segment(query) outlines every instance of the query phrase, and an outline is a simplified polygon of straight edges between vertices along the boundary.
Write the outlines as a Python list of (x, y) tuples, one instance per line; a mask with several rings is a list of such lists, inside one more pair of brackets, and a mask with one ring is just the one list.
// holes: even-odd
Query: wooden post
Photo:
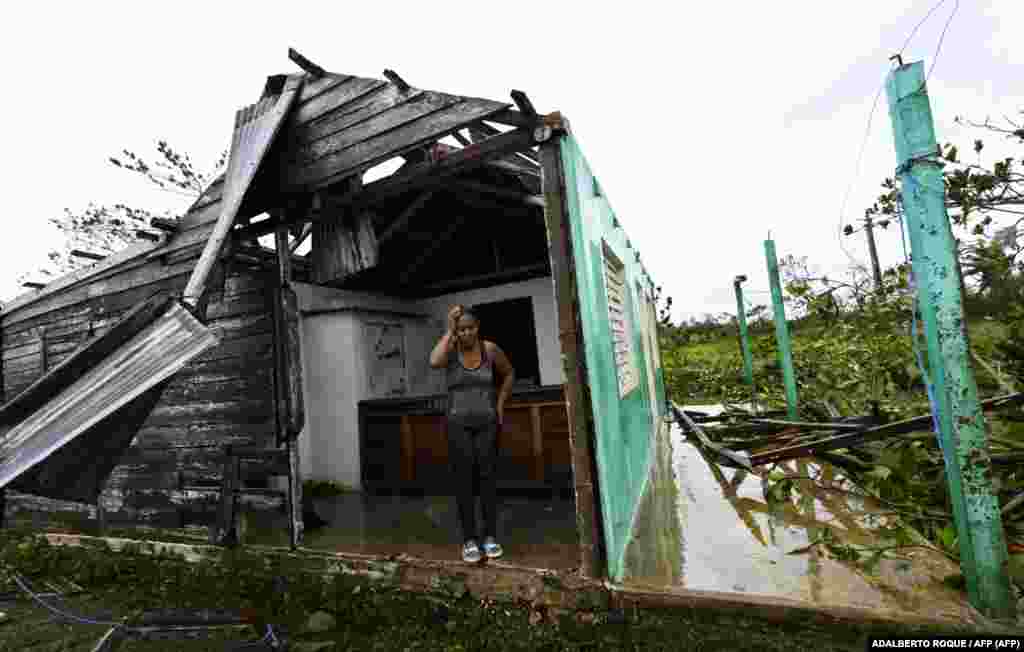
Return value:
[(565, 197), (565, 181), (562, 169), (561, 137), (557, 134), (540, 145), (542, 184), (545, 203), (545, 220), (558, 315), (559, 337), (566, 382), (564, 388), (572, 459), (577, 527), (580, 549), (582, 574), (587, 577), (602, 577), (605, 573), (605, 559), (599, 504), (590, 401), (587, 386), (584, 353), (576, 293), (575, 273), (572, 261), (572, 244)]
[(873, 222), (870, 216), (865, 217), (865, 228), (869, 249), (869, 253), (871, 258), (873, 278), (876, 292), (881, 294), (883, 285), (882, 277), (873, 228)]
[(746, 319), (746, 311), (741, 284), (746, 280), (746, 276), (738, 276), (734, 281), (734, 288), (737, 304), (737, 315), (740, 344), (744, 367), (744, 377), (751, 390), (752, 408), (756, 413), (757, 407), (756, 389), (753, 376), (752, 355)]
[(924, 322), (931, 379), (934, 385), (940, 437), (959, 541), (961, 564), (971, 603), (985, 615), (995, 618), (1012, 618), (1016, 613), (1007, 570), (1008, 558), (998, 501), (992, 490), (988, 437), (973, 370), (970, 365), (960, 284), (953, 236), (946, 211), (944, 181), (921, 61), (893, 69), (886, 82), (890, 116), (893, 125), (902, 198), (910, 237), (918, 300)]
[(289, 482), (288, 494), (290, 543), (292, 550), (302, 545), (304, 532), (301, 470), (297, 438), (298, 432), (289, 432), (294, 407), (290, 399), (292, 391), (292, 377), (288, 341), (289, 334), (285, 316), (285, 293), (290, 290), (289, 286), (291, 278), (290, 249), (288, 245), (288, 228), (279, 214), (274, 218), (281, 222), (275, 229), (275, 244), (278, 270), (277, 289), (275, 293), (275, 350), (276, 406), (278, 434), (278, 441), (284, 440), (288, 454)]
[(531, 419), (533, 468), (533, 480), (539, 482), (544, 482), (545, 478), (545, 472), (543, 448), (543, 437), (540, 405), (533, 405), (529, 407)]
[(415, 445), (414, 436), (409, 415), (402, 415), (400, 418), (400, 447), (401, 481), (404, 483), (412, 483), (415, 479)]
[(787, 413), (790, 419), (798, 419), (798, 401), (796, 381), (793, 366), (791, 344), (782, 293), (774, 241), (770, 239), (764, 241), (764, 245), (773, 303), (776, 339), (778, 352), (778, 360), (783, 372), (784, 381), (787, 404)]

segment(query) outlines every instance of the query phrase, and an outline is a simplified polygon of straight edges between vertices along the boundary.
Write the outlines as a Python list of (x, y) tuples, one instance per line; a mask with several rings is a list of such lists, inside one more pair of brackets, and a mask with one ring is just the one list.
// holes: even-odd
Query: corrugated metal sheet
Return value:
[(205, 287), (206, 281), (233, 225), (238, 212), (263, 160), (301, 88), (302, 76), (293, 76), (288, 78), (285, 88), (280, 95), (266, 97), (256, 104), (243, 108), (236, 113), (235, 126), (221, 205), (221, 213), (184, 292), (184, 301), (195, 306)]
[[(68, 485), (74, 485), (73, 470), (54, 463), (50, 471), (42, 473), (36, 467), (47, 461), (55, 462), (54, 454), (86, 432), (100, 436), (88, 446), (77, 456), (80, 462), (97, 462), (104, 466), (124, 450), (112, 450), (130, 444), (131, 436), (155, 403), (164, 383), (190, 360), (218, 343), (218, 338), (183, 307), (174, 302), (106, 356), (92, 364), (86, 371), (59, 390), (57, 381), (51, 381), (53, 396), (8, 431), (0, 445), (0, 487), (14, 486), (31, 491), (18, 478), (35, 468), (37, 480), (48, 478), (43, 484), (54, 490), (41, 494), (61, 493), (63, 497), (84, 492), (60, 488), (62, 476)], [(98, 426), (104, 425), (113, 427), (104, 433)], [(81, 355), (90, 353), (89, 347), (83, 347)], [(71, 499), (83, 500), (84, 496), (77, 495)], [(38, 385), (45, 385), (45, 376)]]

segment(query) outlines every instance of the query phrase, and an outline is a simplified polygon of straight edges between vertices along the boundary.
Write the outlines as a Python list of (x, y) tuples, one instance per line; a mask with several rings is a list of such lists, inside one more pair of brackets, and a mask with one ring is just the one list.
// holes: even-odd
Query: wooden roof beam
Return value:
[(550, 263), (537, 263), (535, 264), (506, 269), (502, 271), (450, 280), (437, 283), (424, 287), (423, 290), (430, 292), (456, 290), (486, 282), (496, 283), (523, 276), (545, 272), (550, 273)]
[(70, 255), (74, 257), (83, 258), (95, 261), (103, 260), (106, 256), (101, 254), (79, 250), (78, 249), (74, 249), (70, 251)]
[(542, 196), (519, 192), (490, 184), (481, 183), (476, 181), (457, 179), (452, 182), (455, 187), (479, 193), (488, 194), (507, 199), (530, 206), (534, 206), (543, 208), (546, 204)]
[(327, 74), (325, 70), (308, 59), (292, 48), (288, 48), (288, 58), (298, 65), (302, 69), (315, 79), (325, 76)]
[(150, 226), (159, 230), (164, 231), (169, 233), (176, 232), (178, 229), (179, 224), (177, 219), (172, 219), (157, 217), (155, 217), (150, 220)]
[[(398, 176), (392, 175), (368, 184), (361, 189), (340, 197), (332, 202), (334, 206), (370, 206), (382, 200), (411, 191), (440, 187), (453, 176), (485, 164), (490, 161), (533, 146), (537, 143), (532, 129), (516, 129), (463, 149), (456, 150), (434, 163), (425, 162), (409, 168), (408, 172)], [(234, 231), (242, 238), (258, 237), (271, 233), (274, 227), (272, 220), (266, 220)]]
[(385, 69), (382, 74), (403, 93), (408, 92), (411, 88), (411, 86), (395, 72), (389, 69)]
[(394, 235), (405, 228), (411, 217), (423, 207), (436, 192), (433, 190), (427, 190), (414, 199), (390, 225), (386, 229), (377, 239), (378, 245), (390, 240)]
[(506, 109), (493, 114), (485, 119), (490, 121), (515, 127), (527, 127), (532, 128), (537, 125), (538, 120), (532, 119), (520, 112), (512, 109)]
[[(473, 141), (481, 141), (501, 134), (501, 131), (487, 124), (482, 120), (468, 127), (469, 134)], [(539, 159), (536, 153), (531, 150), (516, 152), (515, 156), (524, 160), (528, 163), (539, 168)]]
[(532, 103), (523, 91), (517, 90), (512, 90), (510, 94), (513, 100), (519, 109), (523, 116), (532, 121), (536, 122), (540, 118)]

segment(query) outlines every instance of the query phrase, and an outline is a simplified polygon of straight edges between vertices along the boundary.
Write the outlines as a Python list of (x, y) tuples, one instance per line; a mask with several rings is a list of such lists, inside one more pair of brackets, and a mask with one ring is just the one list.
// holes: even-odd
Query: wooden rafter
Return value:
[[(525, 166), (524, 172), (534, 173), (539, 170), (539, 165), (537, 155), (530, 150), (525, 150), (516, 153), (505, 159), (511, 163), (515, 164), (520, 167)], [(499, 135), (503, 132), (481, 121), (467, 127), (472, 140), (475, 142), (480, 142)]]
[(322, 77), (326, 75), (326, 71), (322, 68), (309, 60), (294, 49), (289, 47), (288, 53), (288, 57), (302, 69), (311, 75), (314, 79)]
[(435, 190), (427, 190), (415, 198), (387, 228), (377, 239), (378, 244), (385, 242), (392, 238), (395, 234), (404, 229), (411, 217), (423, 207), (430, 199), (435, 194)]
[(72, 249), (70, 253), (71, 256), (76, 257), (97, 261), (105, 259), (105, 255), (80, 250), (76, 249)]
[(490, 184), (482, 183), (475, 181), (460, 179), (452, 181), (452, 185), (457, 188), (507, 199), (530, 206), (544, 207), (545, 203), (543, 197), (528, 193), (519, 192)]
[[(389, 176), (371, 183), (360, 189), (338, 198), (332, 203), (336, 206), (371, 206), (383, 200), (411, 191), (439, 187), (454, 176), (516, 151), (527, 149), (536, 143), (532, 130), (516, 129), (463, 149), (456, 150), (441, 160), (432, 163), (424, 162), (410, 167), (406, 174)], [(235, 231), (244, 239), (263, 236), (273, 231), (273, 223), (266, 220)]]
[(496, 283), (515, 278), (533, 274), (538, 274), (548, 271), (550, 267), (548, 263), (538, 263), (534, 264), (507, 269), (491, 273), (439, 282), (422, 288), (429, 292), (454, 290), (460, 288), (487, 282), (492, 282)]

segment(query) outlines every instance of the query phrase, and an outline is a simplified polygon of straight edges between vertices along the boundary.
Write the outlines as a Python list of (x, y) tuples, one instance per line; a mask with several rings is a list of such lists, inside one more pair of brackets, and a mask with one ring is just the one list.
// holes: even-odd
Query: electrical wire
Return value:
[(61, 617), (81, 624), (96, 625), (119, 628), (123, 627), (123, 623), (100, 621), (79, 616), (62, 610), (49, 604), (32, 590), (18, 573), (11, 573), (11, 577), (22, 590), (45, 609)]
[[(959, 7), (959, 0), (955, 0), (954, 7), (942, 30), (931, 65), (929, 68), (925, 81), (929, 79), (934, 68), (948, 28)], [(945, 0), (934, 7), (937, 9)]]
[[(843, 223), (847, 202), (854, 186), (859, 179), (860, 168), (866, 146), (869, 136), (873, 119), (885, 82), (883, 81), (876, 94), (869, 114), (867, 124), (855, 167), (853, 177), (848, 186), (840, 208), (837, 235), (840, 247), (849, 260), (854, 264), (864, 266), (863, 262), (854, 258), (845, 245), (843, 238)], [(921, 27), (947, 0), (939, 0), (915, 26), (897, 53), (901, 56), (913, 38)], [(926, 81), (930, 77), (943, 43), (948, 28), (959, 7), (959, 0), (955, 0), (955, 5), (943, 28), (934, 54), (932, 63), (926, 76)]]
[[(28, 586), (26, 581), (17, 573), (10, 573), (11, 577), (19, 587), (23, 591), (42, 607), (57, 616), (80, 624), (104, 626), (124, 630), (131, 630), (122, 623), (97, 620), (80, 616), (58, 608), (48, 603)], [(281, 642), (275, 633), (272, 625), (268, 623), (264, 636), (255, 642), (270, 645), (274, 649), (281, 648)]]

